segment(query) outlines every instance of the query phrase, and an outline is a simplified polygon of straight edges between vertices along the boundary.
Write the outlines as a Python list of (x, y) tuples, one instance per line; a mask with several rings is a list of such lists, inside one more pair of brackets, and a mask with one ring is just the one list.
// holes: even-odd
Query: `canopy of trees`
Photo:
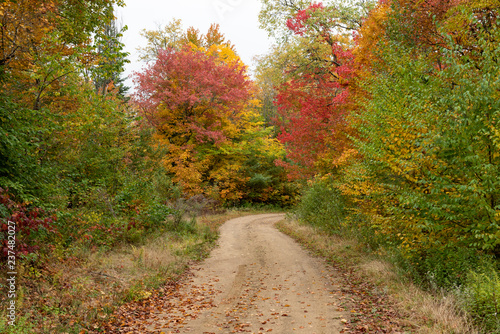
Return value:
[[(310, 185), (299, 210), (304, 217), (339, 233), (346, 228), (363, 234), (372, 246), (384, 245), (401, 256), (407, 268), (430, 284), (446, 286), (465, 284), (468, 271), (481, 269), (471, 267), (480, 257), (500, 256), (500, 174), (499, 119), (499, 4), (493, 1), (464, 0), (436, 1), (390, 0), (338, 2), (280, 1), (264, 0), (260, 18), (261, 25), (276, 42), (270, 54), (260, 57), (256, 78), (261, 87), (261, 96), (274, 101), (274, 106), (267, 104), (263, 110), (270, 123), (277, 126), (277, 137), (285, 146), (288, 155), (277, 163), (286, 168), (290, 179), (307, 179)], [(488, 319), (485, 309), (493, 310), (499, 302), (491, 302), (479, 313), (482, 320)], [(491, 321), (488, 328), (498, 328)]]
[(163, 160), (166, 168), (188, 194), (203, 194), (225, 201), (274, 201), (286, 203), (291, 201), (294, 194), (285, 189), (282, 181), (284, 174), (272, 163), (283, 156), (283, 149), (276, 139), (270, 137), (271, 129), (266, 129), (255, 111), (259, 104), (255, 97), (255, 87), (246, 73), (246, 68), (237, 55), (216, 26), (212, 26), (205, 36), (192, 28), (174, 38), (162, 32), (173, 31), (172, 25), (178, 26), (175, 20), (170, 26), (156, 33), (146, 32), (150, 36), (148, 52), (152, 53), (160, 35), (167, 47), (150, 56), (153, 60), (145, 70), (136, 76), (138, 91), (133, 98), (141, 113), (157, 131), (158, 140), (170, 150)]

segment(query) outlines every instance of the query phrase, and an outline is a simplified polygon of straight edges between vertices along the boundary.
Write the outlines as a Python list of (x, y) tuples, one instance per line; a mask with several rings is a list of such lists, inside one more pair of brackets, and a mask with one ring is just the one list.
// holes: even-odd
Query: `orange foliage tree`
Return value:
[(91, 36), (100, 34), (100, 26), (113, 21), (113, 4), (124, 4), (119, 0), (75, 1), (60, 1), (20, 0), (18, 1), (5, 1), (0, 4), (1, 37), (0, 42), (0, 64), (2, 75), (13, 79), (3, 83), (3, 88), (25, 104), (30, 103), (33, 109), (40, 109), (45, 97), (48, 103), (60, 87), (67, 75), (80, 72), (78, 64), (88, 67), (96, 61), (96, 56), (91, 44)]
[[(351, 111), (350, 122), (357, 132), (356, 146), (361, 154), (359, 162), (345, 171), (344, 179), (351, 182), (341, 184), (341, 191), (356, 200), (358, 213), (364, 214), (365, 220), (374, 233), (398, 248), (418, 274), (424, 276), (432, 272), (438, 285), (462, 284), (468, 264), (459, 257), (473, 257), (482, 252), (499, 255), (498, 190), (498, 160), (500, 156), (496, 138), (497, 134), (498, 112), (494, 111), (498, 103), (497, 85), (498, 67), (497, 47), (499, 40), (498, 5), (490, 1), (415, 1), (396, 0), (381, 2), (366, 20), (357, 39), (356, 60), (357, 71), (362, 74), (356, 82), (356, 108)], [(436, 269), (436, 262), (446, 262), (446, 269)]]

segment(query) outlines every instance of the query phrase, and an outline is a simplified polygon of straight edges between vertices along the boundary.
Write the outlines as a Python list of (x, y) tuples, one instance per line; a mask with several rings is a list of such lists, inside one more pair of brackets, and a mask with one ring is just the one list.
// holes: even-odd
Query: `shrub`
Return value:
[(417, 283), (423, 286), (435, 291), (443, 289), (448, 290), (452, 290), (465, 284), (467, 280), (467, 273), (485, 265), (487, 258), (482, 253), (470, 248), (454, 246), (443, 247), (412, 249), (403, 254), (400, 249), (396, 250), (398, 264), (406, 273), (411, 275)]
[(318, 180), (310, 185), (305, 191), (301, 201), (297, 207), (296, 213), (299, 219), (332, 232), (339, 232), (342, 228), (342, 223), (346, 215), (345, 205), (345, 201), (339, 190), (334, 187), (329, 180)]
[(463, 295), (466, 309), (473, 318), (483, 327), (482, 329), (487, 333), (500, 333), (500, 277), (498, 271), (492, 268), (483, 272), (470, 272), (467, 278), (467, 282), (463, 290)]
[[(7, 258), (9, 249), (12, 250), (14, 246), (17, 254), (22, 255), (27, 255), (35, 252), (43, 246), (47, 246), (50, 238), (58, 234), (57, 230), (54, 225), (55, 217), (49, 215), (44, 211), (39, 208), (29, 208), (26, 204), (16, 202), (6, 190), (0, 188), (0, 214), (2, 221), (0, 228), (0, 242), (1, 246), (0, 259), (4, 262)], [(15, 233), (15, 243), (9, 243), (9, 236)], [(11, 220), (15, 225), (8, 224)]]
[(148, 229), (154, 228), (160, 225), (166, 221), (168, 216), (170, 216), (174, 211), (165, 204), (158, 203), (154, 203), (149, 206), (142, 212), (140, 213), (139, 217), (141, 221), (142, 226)]

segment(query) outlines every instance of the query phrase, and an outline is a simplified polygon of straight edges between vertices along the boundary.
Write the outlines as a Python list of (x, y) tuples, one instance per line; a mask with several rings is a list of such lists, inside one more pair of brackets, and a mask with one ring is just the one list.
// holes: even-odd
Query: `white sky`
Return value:
[[(163, 26), (168, 23), (174, 18), (182, 20), (184, 30), (191, 26), (198, 29), (204, 34), (212, 23), (220, 23), (221, 31), (235, 46), (237, 52), (245, 64), (251, 66), (253, 56), (266, 53), (270, 44), (265, 31), (259, 29), (258, 16), (261, 5), (260, 0), (125, 0), (126, 7), (118, 9), (116, 14), (119, 22), (129, 27), (122, 40), (125, 45), (126, 51), (130, 53), (129, 59), (131, 63), (127, 64), (125, 75), (129, 75), (133, 72), (141, 70), (145, 64), (138, 60), (136, 49), (140, 46), (145, 46), (145, 39), (139, 34), (142, 29), (154, 30), (159, 24)], [(133, 89), (131, 80), (127, 80), (126, 84)]]

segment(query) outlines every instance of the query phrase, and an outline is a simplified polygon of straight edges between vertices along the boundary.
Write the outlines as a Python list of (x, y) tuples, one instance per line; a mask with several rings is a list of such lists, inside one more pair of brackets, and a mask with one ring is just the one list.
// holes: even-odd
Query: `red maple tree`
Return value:
[(236, 62), (232, 63), (223, 62), (215, 56), (196, 50), (189, 46), (185, 46), (181, 51), (171, 50), (161, 50), (158, 55), (157, 61), (140, 73), (136, 73), (137, 92), (134, 96), (134, 101), (139, 107), (143, 115), (164, 135), (172, 142), (179, 146), (193, 140), (199, 143), (208, 142), (218, 143), (226, 140), (228, 135), (226, 131), (228, 122), (234, 122), (239, 116), (243, 104), (247, 102), (250, 96), (250, 87), (251, 83), (245, 73), (245, 68)]
[[(353, 55), (350, 49), (344, 45), (334, 36), (332, 26), (336, 25), (336, 21), (321, 14), (311, 20), (312, 14), (318, 14), (326, 8), (321, 4), (313, 4), (309, 8), (297, 12), (296, 16), (287, 21), (287, 27), (297, 35), (302, 36), (306, 35), (315, 43), (322, 43), (328, 47), (330, 51), (328, 55), (309, 54), (311, 61), (305, 66), (293, 68), (294, 74), (290, 80), (279, 87), (275, 102), (278, 108), (278, 116), (275, 121), (280, 131), (278, 139), (286, 145), (288, 152), (287, 161), (277, 161), (277, 164), (286, 167), (289, 171), (289, 178), (293, 179), (308, 178), (318, 173), (327, 172), (325, 169), (332, 168), (347, 146), (347, 138), (345, 134), (347, 126), (345, 118), (349, 93), (349, 83), (353, 73)], [(321, 17), (325, 17), (326, 21), (322, 21)]]

